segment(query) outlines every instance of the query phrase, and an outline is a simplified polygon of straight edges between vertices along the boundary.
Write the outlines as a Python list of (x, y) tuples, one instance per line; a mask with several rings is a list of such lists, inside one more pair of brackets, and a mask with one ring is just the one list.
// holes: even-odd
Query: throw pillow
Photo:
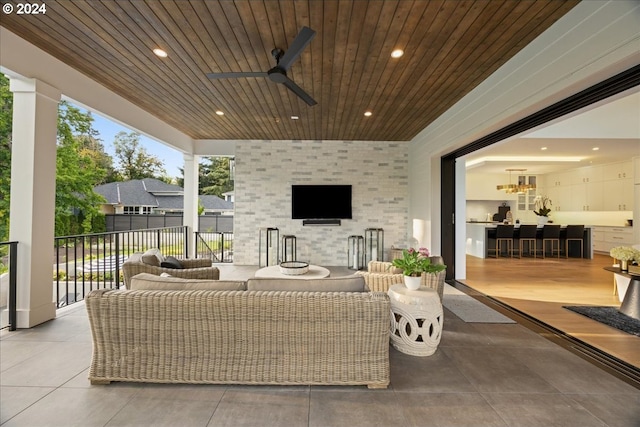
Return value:
[(148, 273), (141, 273), (132, 277), (129, 288), (131, 290), (212, 290), (221, 291), (225, 290), (238, 291), (242, 291), (246, 290), (246, 283), (242, 281), (228, 281), (178, 278), (179, 277), (164, 277), (155, 275)]
[(158, 248), (151, 248), (146, 251), (143, 255), (143, 257), (146, 255), (151, 255), (156, 256), (158, 264), (156, 265), (158, 266), (164, 261), (164, 257), (161, 252)]
[(142, 254), (141, 259), (144, 264), (156, 267), (160, 267), (160, 262), (155, 254)]
[(160, 263), (160, 266), (166, 268), (178, 269), (182, 269), (184, 268), (180, 261), (174, 257), (170, 256), (165, 256), (164, 261)]

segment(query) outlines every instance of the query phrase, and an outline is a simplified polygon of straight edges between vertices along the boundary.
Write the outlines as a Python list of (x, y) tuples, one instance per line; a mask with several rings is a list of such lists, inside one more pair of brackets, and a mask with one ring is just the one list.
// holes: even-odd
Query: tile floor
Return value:
[[(640, 427), (640, 391), (520, 325), (465, 323), (445, 308), (444, 332), (438, 351), (430, 357), (407, 356), (390, 348), (391, 384), (387, 390), (369, 390), (365, 387), (302, 386), (298, 387), (171, 385), (114, 383), (107, 386), (91, 386), (86, 378), (91, 356), (91, 337), (84, 304), (59, 311), (58, 318), (32, 329), (0, 332), (0, 425), (7, 426), (319, 426), (525, 426)], [(223, 277), (240, 276), (255, 269), (222, 272)]]

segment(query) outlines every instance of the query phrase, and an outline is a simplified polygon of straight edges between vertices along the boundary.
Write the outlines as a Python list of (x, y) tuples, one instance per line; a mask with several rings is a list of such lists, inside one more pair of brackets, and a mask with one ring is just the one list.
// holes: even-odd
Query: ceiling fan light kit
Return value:
[(290, 90), (310, 106), (318, 104), (313, 98), (292, 80), (287, 76), (287, 72), (303, 51), (315, 36), (316, 32), (308, 27), (304, 26), (300, 31), (289, 48), (286, 52), (279, 48), (275, 48), (270, 52), (276, 61), (276, 66), (265, 72), (241, 72), (209, 73), (205, 75), (210, 79), (237, 78), (266, 77), (273, 82), (283, 85)]

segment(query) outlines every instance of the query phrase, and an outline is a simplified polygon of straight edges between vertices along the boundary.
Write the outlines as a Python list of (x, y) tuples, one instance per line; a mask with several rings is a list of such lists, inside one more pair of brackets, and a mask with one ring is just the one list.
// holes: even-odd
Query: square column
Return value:
[(54, 318), (56, 314), (56, 307), (53, 298), (53, 272), (52, 265), (54, 246), (56, 161), (56, 148), (58, 105), (61, 95), (60, 91), (34, 79), (20, 80), (11, 78), (10, 89), (14, 93), (10, 218), (10, 240), (18, 241), (17, 274), (17, 328), (29, 328)]
[(184, 164), (184, 192), (183, 221), (183, 225), (188, 227), (188, 240), (187, 245), (189, 257), (194, 259), (196, 249), (195, 232), (199, 231), (199, 217), (198, 213), (199, 199), (199, 162), (200, 156), (188, 154), (183, 154)]

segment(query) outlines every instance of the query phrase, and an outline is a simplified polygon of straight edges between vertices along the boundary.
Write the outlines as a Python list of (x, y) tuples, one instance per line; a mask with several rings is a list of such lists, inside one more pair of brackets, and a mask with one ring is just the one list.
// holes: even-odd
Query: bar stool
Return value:
[(537, 251), (537, 225), (521, 225), (519, 228), (519, 257), (522, 258), (523, 254), (524, 245), (526, 242), (529, 255), (531, 256), (532, 252), (531, 250), (531, 246), (533, 243), (533, 257), (536, 257)]
[(512, 259), (513, 257), (513, 243), (514, 229), (514, 225), (498, 225), (496, 229), (496, 259), (501, 255), (503, 243), (507, 245), (507, 251), (510, 252)]
[(580, 258), (583, 258), (584, 234), (584, 225), (569, 225), (566, 227), (565, 248), (565, 257), (568, 258), (569, 252), (569, 241), (578, 241), (580, 244)]
[(543, 248), (542, 249), (542, 257), (545, 258), (546, 245), (549, 241), (551, 244), (551, 257), (554, 253), (554, 248), (557, 243), (557, 250), (556, 248), (558, 259), (560, 256), (560, 233), (561, 225), (555, 225), (545, 224), (543, 228), (542, 237)]

